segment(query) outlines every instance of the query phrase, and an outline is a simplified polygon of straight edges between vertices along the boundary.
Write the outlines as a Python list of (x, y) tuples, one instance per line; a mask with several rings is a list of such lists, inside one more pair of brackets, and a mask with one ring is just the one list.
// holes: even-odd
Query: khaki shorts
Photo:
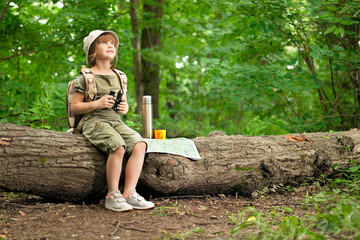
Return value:
[(95, 120), (90, 121), (85, 121), (82, 130), (82, 134), (94, 145), (99, 149), (104, 152), (108, 154), (113, 152), (120, 147), (124, 145), (126, 152), (130, 154), (134, 147), (137, 142), (142, 142), (144, 141), (140, 134), (135, 131), (126, 125), (121, 121)]

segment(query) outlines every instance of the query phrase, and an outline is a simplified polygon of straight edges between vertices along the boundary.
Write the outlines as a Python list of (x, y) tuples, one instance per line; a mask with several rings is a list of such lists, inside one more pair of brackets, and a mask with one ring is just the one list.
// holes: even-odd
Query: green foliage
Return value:
[(27, 194), (21, 193), (5, 192), (0, 192), (0, 196), (5, 198), (6, 200), (16, 198), (24, 198), (28, 195)]
[(196, 228), (186, 231), (187, 232), (179, 231), (179, 232), (175, 234), (167, 233), (165, 230), (164, 232), (165, 234), (163, 238), (161, 239), (169, 239), (173, 240), (174, 239), (183, 240), (195, 237), (195, 236), (199, 237), (202, 235), (198, 236), (199, 232), (201, 234), (204, 230), (200, 228)]
[(328, 232), (337, 235), (341, 232), (349, 231), (350, 232), (356, 233), (360, 227), (360, 205), (356, 202), (350, 200), (344, 199), (339, 202), (335, 207), (331, 207), (328, 213), (323, 213), (319, 214), (318, 219), (318, 223), (316, 227), (322, 232)]
[[(252, 208), (243, 208), (240, 213), (235, 215), (233, 214), (232, 213), (229, 217), (230, 222), (234, 225), (232, 229), (230, 231), (230, 236), (234, 236), (241, 230), (249, 226), (254, 225), (257, 220), (258, 223), (260, 219), (261, 221), (261, 215)], [(247, 211), (248, 210), (252, 212), (249, 215)]]
[(246, 134), (248, 135), (252, 135), (254, 136), (259, 135), (263, 135), (262, 133), (265, 128), (266, 130), (267, 125), (264, 124), (259, 118), (260, 117), (255, 117), (248, 122), (246, 126)]
[[(76, 76), (81, 67), (85, 62), (85, 55), (82, 49), (82, 40), (91, 30), (100, 29), (105, 26), (116, 31), (115, 23), (119, 34), (124, 40), (119, 48), (128, 47), (130, 38), (123, 29), (123, 19), (129, 19), (125, 16), (121, 16), (114, 21), (108, 18), (98, 17), (121, 11), (115, 1), (31, 1), (16, 0), (11, 2), (9, 7), (1, 20), (0, 29), (0, 57), (0, 80), (3, 85), (0, 89), (1, 99), (0, 113), (1, 121), (63, 131), (67, 129), (66, 123), (65, 98), (68, 82)], [(8, 1), (1, 1), (0, 10), (4, 9)]]
[(171, 214), (176, 214), (178, 211), (178, 205), (177, 201), (175, 202), (169, 206), (162, 206), (156, 207), (148, 214), (151, 214), (157, 216), (165, 216)]
[[(169, 27), (179, 41), (192, 43), (185, 46), (175, 41), (170, 42), (172, 51), (179, 46), (183, 55), (177, 56), (179, 60), (178, 68), (174, 69), (176, 78), (162, 79), (170, 86), (176, 81), (176, 88), (165, 103), (171, 103), (172, 111), (182, 117), (173, 117), (177, 121), (182, 121), (184, 114), (195, 117), (190, 110), (196, 110), (201, 120), (214, 129), (223, 130), (230, 134), (238, 134), (244, 131), (249, 122), (258, 117), (269, 127), (260, 134), (279, 134), (291, 132), (322, 131), (329, 129), (340, 130), (354, 125), (358, 115), (354, 114), (354, 102), (349, 94), (348, 89), (341, 86), (337, 89), (336, 83), (327, 80), (344, 74), (343, 83), (352, 81), (347, 75), (349, 71), (358, 71), (357, 68), (348, 69), (341, 61), (350, 58), (353, 67), (360, 59), (353, 54), (351, 49), (336, 45), (340, 37), (351, 38), (355, 37), (350, 31), (343, 34), (329, 32), (325, 35), (335, 34), (332, 42), (325, 39), (321, 33), (324, 26), (336, 23), (352, 27), (358, 23), (356, 19), (350, 20), (334, 21), (339, 18), (347, 19), (352, 10), (357, 6), (354, 2), (348, 2), (349, 6), (340, 5), (330, 8), (330, 4), (325, 2), (287, 1), (248, 1), (235, 2), (228, 1), (224, 2), (207, 1), (203, 6), (209, 10), (203, 10), (201, 4), (190, 4), (186, 7), (171, 8), (166, 11), (172, 11), (171, 18), (178, 17), (179, 21)], [(334, 50), (337, 54), (323, 56), (327, 62), (317, 62), (311, 46), (318, 44), (324, 46), (334, 43)], [(182, 17), (180, 9), (190, 8), (196, 10), (208, 12), (201, 19), (192, 19), (193, 15)], [(184, 33), (182, 26), (189, 23), (189, 18), (193, 23)], [(185, 89), (178, 87), (178, 79), (183, 79)], [(338, 107), (341, 101), (347, 102), (342, 108)], [(330, 9), (326, 18), (322, 11)], [(339, 17), (338, 9), (345, 9)], [(326, 68), (330, 59), (332, 64), (330, 68)], [(202, 108), (206, 111), (205, 116), (201, 113)], [(323, 16), (318, 24), (318, 15)], [(349, 117), (344, 117), (344, 112), (348, 112)], [(184, 106), (185, 101), (191, 108)], [(217, 9), (224, 9), (219, 14)], [(325, 98), (319, 102), (318, 98)], [(333, 99), (329, 98), (333, 93)], [(188, 33), (192, 32), (193, 37)]]
[[(155, 127), (166, 128), (170, 137), (183, 136), (187, 137), (204, 136), (215, 129), (230, 134), (262, 135), (267, 134), (286, 134), (292, 132), (310, 132), (334, 130), (345, 130), (358, 126), (360, 104), (358, 80), (360, 63), (358, 37), (360, 7), (356, 0), (342, 2), (336, 1), (324, 1), (290, 0), (268, 1), (251, 0), (237, 1), (198, 0), (194, 1), (167, 1), (163, 3), (162, 36), (160, 48), (143, 50), (142, 55), (146, 60), (158, 63), (161, 69), (160, 94), (160, 118), (155, 120)], [(0, 22), (0, 80), (2, 84), (0, 91), (0, 121), (64, 131), (66, 127), (65, 98), (66, 84), (77, 75), (81, 65), (86, 63), (81, 41), (92, 29), (110, 29), (117, 32), (120, 39), (118, 68), (126, 72), (129, 79), (128, 99), (134, 111), (135, 84), (133, 79), (132, 36), (128, 2), (111, 0), (101, 1), (70, 0), (66, 1), (35, 1), (13, 0)], [(141, 131), (141, 117), (131, 112), (125, 118), (137, 131)], [(4, 10), (8, 1), (1, 1), (0, 10)], [(139, 16), (143, 13), (142, 6), (146, 1), (140, 1)]]
[[(270, 212), (256, 209), (255, 207), (248, 207), (244, 208), (238, 213), (227, 213), (230, 222), (233, 226), (229, 233), (232, 238), (236, 239), (240, 236), (250, 239), (312, 239), (317, 240), (342, 238), (343, 239), (359, 239), (360, 235), (358, 231), (360, 228), (360, 164), (351, 159), (351, 164), (347, 169), (341, 170), (345, 175), (336, 179), (323, 179), (325, 185), (316, 193), (312, 195), (306, 194), (303, 204), (303, 209), (309, 211), (298, 214), (296, 209), (287, 207), (283, 208), (274, 207)], [(247, 233), (251, 230), (251, 235), (244, 236), (243, 232)]]

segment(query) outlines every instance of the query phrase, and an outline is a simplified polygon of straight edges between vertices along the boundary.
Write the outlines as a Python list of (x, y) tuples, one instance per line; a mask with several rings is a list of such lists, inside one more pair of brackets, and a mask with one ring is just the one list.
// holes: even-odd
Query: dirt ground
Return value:
[[(261, 212), (281, 211), (287, 207), (301, 210), (301, 201), (309, 190), (316, 191), (316, 189), (308, 189), (298, 188), (293, 192), (286, 191), (269, 194), (255, 199), (233, 196), (217, 195), (164, 197), (151, 199), (157, 206), (151, 210), (136, 210), (120, 213), (110, 211), (104, 208), (104, 200), (97, 204), (78, 204), (49, 202), (39, 197), (31, 195), (0, 192), (0, 239), (39, 239), (43, 240), (50, 239), (229, 239), (231, 230), (235, 225), (229, 220), (230, 216), (237, 216), (245, 208), (250, 206)], [(250, 227), (235, 235), (233, 239), (243, 239), (254, 230)], [(291, 214), (302, 214), (297, 211)], [(290, 214), (284, 211), (284, 215)]]

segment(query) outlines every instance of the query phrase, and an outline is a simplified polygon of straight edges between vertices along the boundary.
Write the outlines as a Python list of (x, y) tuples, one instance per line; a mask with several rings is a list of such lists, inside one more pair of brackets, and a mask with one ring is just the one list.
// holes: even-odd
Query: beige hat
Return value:
[(83, 43), (84, 41), (84, 46), (83, 48), (85, 52), (86, 56), (86, 60), (87, 64), (89, 64), (88, 57), (91, 44), (102, 34), (105, 33), (109, 33), (114, 37), (115, 41), (115, 48), (118, 49), (119, 41), (118, 37), (115, 32), (111, 31), (93, 30), (95, 31), (90, 32), (88, 36), (84, 38)]

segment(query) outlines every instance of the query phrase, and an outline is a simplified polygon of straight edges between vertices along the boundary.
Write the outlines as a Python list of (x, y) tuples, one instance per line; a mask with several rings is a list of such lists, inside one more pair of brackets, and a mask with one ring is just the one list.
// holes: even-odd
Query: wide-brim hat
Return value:
[(119, 39), (115, 32), (111, 31), (95, 30), (91, 32), (90, 32), (88, 36), (84, 38), (83, 43), (84, 41), (84, 46), (83, 48), (86, 55), (86, 61), (89, 66), (89, 59), (88, 59), (90, 47), (93, 42), (101, 35), (105, 33), (109, 33), (110, 34), (114, 37), (115, 41), (115, 48), (118, 49), (119, 41)]

